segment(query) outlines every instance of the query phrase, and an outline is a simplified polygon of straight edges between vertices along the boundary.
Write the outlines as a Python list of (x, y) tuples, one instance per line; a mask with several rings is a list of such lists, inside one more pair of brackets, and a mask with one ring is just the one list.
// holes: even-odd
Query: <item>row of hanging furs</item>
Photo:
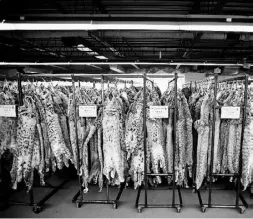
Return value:
[[(196, 189), (200, 188), (205, 179), (209, 180), (208, 173), (211, 162), (213, 162), (213, 173), (222, 174), (239, 174), (240, 153), (240, 149), (242, 129), (242, 120), (243, 115), (241, 110), (239, 119), (221, 119), (221, 109), (218, 107), (225, 106), (244, 107), (244, 94), (245, 88), (243, 82), (237, 80), (227, 83), (218, 83), (217, 102), (217, 107), (215, 111), (215, 115), (213, 115), (213, 104), (214, 96), (213, 89), (210, 89), (210, 82), (198, 85), (191, 89), (183, 88), (187, 97), (194, 124), (193, 132), (196, 132), (197, 140), (196, 144), (194, 144), (194, 150), (197, 155), (196, 163)], [(251, 103), (252, 99), (251, 91), (249, 89), (248, 104), (246, 107), (246, 117), (243, 140), (242, 153), (242, 163), (241, 182), (245, 190), (252, 181), (253, 165), (252, 141), (253, 133), (253, 108)], [(213, 161), (211, 161), (212, 122), (215, 116), (214, 151)], [(229, 179), (233, 181), (233, 176)]]
[[(74, 94), (71, 86), (58, 85), (54, 87), (52, 83), (43, 83), (39, 84), (30, 82), (22, 85), (23, 97), (23, 105), (18, 107), (18, 113), (17, 118), (0, 117), (0, 154), (9, 149), (14, 156), (11, 172), (12, 186), (15, 190), (19, 182), (24, 181), (29, 191), (33, 187), (34, 171), (39, 172), (41, 185), (44, 185), (44, 173), (50, 170), (61, 169), (71, 163), (76, 167), (81, 166), (77, 173), (81, 176), (84, 192), (87, 192), (89, 183), (97, 183), (101, 191), (104, 183), (108, 182), (112, 185), (120, 185), (129, 175), (134, 182), (135, 188), (141, 185), (144, 179), (144, 155), (143, 144), (144, 140), (143, 119), (143, 89), (132, 86), (121, 89), (114, 87), (107, 88), (104, 93), (104, 101), (102, 101), (102, 91), (84, 86), (77, 86)], [(187, 184), (187, 176), (191, 176), (192, 162), (192, 121), (187, 101), (182, 92), (178, 92), (178, 104), (177, 115), (178, 119), (175, 127), (173, 122), (175, 95), (174, 89), (168, 89), (162, 96), (158, 87), (147, 88), (147, 126), (147, 157), (148, 173), (173, 173), (173, 153), (175, 153), (175, 165), (176, 181), (178, 185)], [(17, 82), (5, 82), (1, 88), (0, 99), (0, 105), (17, 104), (18, 90)], [(149, 117), (149, 108), (153, 105), (168, 105), (170, 109), (168, 119), (154, 119)], [(89, 118), (79, 117), (79, 109), (80, 105), (98, 105), (97, 118)], [(151, 185), (162, 183), (160, 177), (155, 177), (149, 181)], [(173, 134), (174, 127), (178, 134), (175, 140)], [(80, 152), (80, 161), (77, 157), (78, 147)], [(171, 177), (167, 181), (171, 183)], [(77, 137), (75, 131), (77, 128)]]

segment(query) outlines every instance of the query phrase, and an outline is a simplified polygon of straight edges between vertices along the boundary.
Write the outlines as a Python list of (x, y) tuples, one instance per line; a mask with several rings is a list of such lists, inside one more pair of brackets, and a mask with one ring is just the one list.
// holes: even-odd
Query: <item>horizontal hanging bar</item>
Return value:
[[(27, 17), (36, 17), (47, 18), (51, 17), (60, 18), (111, 18), (147, 18), (146, 14), (123, 14), (125, 13), (119, 14), (44, 14), (40, 13), (42, 14), (22, 14), (22, 16)], [(202, 15), (196, 14), (189, 14), (185, 15), (179, 14), (165, 14), (161, 13), (159, 14), (150, 14), (148, 17), (155, 18), (163, 18), (192, 19), (227, 19), (227, 18), (248, 20), (249, 19), (253, 19), (253, 16), (233, 15), (214, 15), (200, 14)], [(8, 14), (8, 17), (13, 17), (18, 16), (20, 15), (14, 14)]]
[(253, 23), (238, 23), (216, 22), (168, 22), (158, 21), (154, 22), (136, 21), (122, 21), (118, 22), (108, 21), (92, 21), (74, 22), (53, 22), (43, 23), (42, 21), (38, 23), (34, 22), (4, 23), (0, 23), (0, 31), (6, 31), (29, 30), (84, 30), (139, 30), (157, 30), (180, 31), (204, 31), (227, 32), (244, 32), (253, 33)]
[(148, 173), (145, 175), (150, 176), (171, 176), (174, 174), (172, 173)]
[[(79, 77), (79, 79), (82, 77), (87, 78), (85, 77), (91, 78), (93, 77), (100, 78), (103, 76), (111, 77), (126, 78), (142, 78), (143, 76), (143, 74), (142, 73), (138, 74), (28, 74), (24, 76), (33, 77), (69, 77), (72, 75), (76, 76), (74, 77)], [(154, 78), (170, 78), (174, 77), (173, 75), (169, 74), (147, 74), (147, 77)], [(181, 77), (183, 77), (182, 75)]]
[(232, 174), (229, 173), (225, 174), (221, 174), (213, 173), (212, 176), (238, 176), (238, 174), (234, 174), (230, 173)]
[[(241, 63), (222, 63), (194, 62), (112, 62), (108, 61), (106, 62), (39, 62), (0, 62), (0, 66), (51, 66), (55, 65), (62, 66), (73, 66), (92, 65), (134, 65), (132, 64), (139, 65), (162, 65), (175, 66), (179, 65), (186, 66), (196, 66), (194, 65), (203, 66), (243, 66), (243, 64)], [(249, 63), (250, 66), (253, 66), (253, 63)]]

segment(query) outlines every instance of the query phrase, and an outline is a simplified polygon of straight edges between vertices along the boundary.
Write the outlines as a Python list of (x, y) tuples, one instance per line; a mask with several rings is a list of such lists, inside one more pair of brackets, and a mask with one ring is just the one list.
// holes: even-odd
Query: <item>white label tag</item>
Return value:
[(168, 118), (168, 106), (150, 106), (150, 118)]
[(97, 117), (97, 106), (79, 106), (79, 117)]
[(240, 117), (240, 107), (222, 107), (221, 110), (221, 119), (239, 119)]
[(16, 105), (0, 105), (0, 117), (16, 117)]

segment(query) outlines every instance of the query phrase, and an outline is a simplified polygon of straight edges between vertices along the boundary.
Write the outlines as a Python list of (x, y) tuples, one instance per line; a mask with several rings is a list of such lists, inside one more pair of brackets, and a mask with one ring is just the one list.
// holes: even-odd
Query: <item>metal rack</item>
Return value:
[[(175, 208), (179, 214), (183, 205), (182, 197), (180, 188), (179, 186), (177, 187), (179, 198), (179, 204), (175, 203), (176, 190), (175, 177), (175, 144), (173, 144), (173, 172), (171, 173), (159, 173), (161, 174), (149, 173), (147, 171), (147, 167), (146, 163), (147, 159), (147, 144), (146, 139), (147, 135), (146, 130), (146, 118), (147, 120), (146, 111), (146, 104), (147, 106), (146, 99), (146, 83), (147, 79), (146, 77), (146, 73), (144, 73), (143, 76), (143, 97), (144, 95), (143, 102), (143, 118), (144, 140), (144, 204), (140, 204), (139, 201), (140, 195), (143, 188), (143, 186), (139, 186), (137, 194), (136, 203), (135, 205), (138, 210), (140, 214), (143, 208)], [(172, 188), (172, 204), (148, 204), (148, 199), (147, 195), (149, 189), (148, 186), (148, 177), (152, 177), (153, 176), (161, 176), (165, 177), (172, 176), (173, 183)], [(177, 117), (177, 83), (178, 75), (176, 72), (174, 78), (168, 83), (170, 83), (174, 82), (175, 84), (174, 88), (175, 92), (175, 97), (174, 116), (173, 121), (174, 119), (174, 127), (176, 127)], [(174, 139), (176, 139), (176, 129), (174, 129)], [(157, 188), (155, 189), (151, 189), (154, 190), (165, 190), (162, 188)], [(163, 77), (166, 78), (166, 75)], [(169, 189), (171, 188), (167, 188), (165, 189)]]
[[(24, 74), (23, 77), (29, 79), (37, 78), (41, 80), (50, 79), (50, 80), (54, 79), (58, 80), (69, 81), (66, 79), (61, 79), (61, 77), (67, 77), (71, 76), (72, 80), (72, 86), (74, 93), (74, 104), (76, 107), (75, 98), (75, 80), (82, 81), (93, 81), (98, 82), (98, 80), (92, 77), (101, 77), (102, 93), (102, 101), (104, 101), (104, 78), (112, 82), (112, 77), (116, 77), (129, 76), (129, 75), (118, 74), (106, 75), (102, 75), (97, 74), (93, 75), (87, 74), (77, 74), (76, 77), (73, 73), (72, 75), (68, 74), (38, 74), (34, 75)], [(118, 206), (118, 203), (124, 188), (125, 188), (125, 182), (121, 184), (117, 197), (113, 201), (109, 197), (109, 185), (107, 182), (106, 196), (106, 200), (83, 200), (83, 194), (82, 181), (80, 175), (79, 177), (80, 189), (75, 195), (72, 200), (73, 204), (74, 202), (79, 209), (83, 203), (109, 204), (113, 204), (115, 210)], [(38, 203), (34, 203), (34, 198), (32, 189), (29, 193), (30, 197), (30, 203), (22, 202), (18, 202), (14, 201), (8, 202), (8, 204), (23, 205), (33, 206), (33, 210), (35, 213), (39, 213), (47, 200), (51, 198), (62, 186), (68, 182), (68, 179), (58, 186), (52, 186), (48, 183), (46, 187), (53, 188), (53, 190), (39, 201)], [(22, 97), (21, 78), (21, 74), (19, 73), (17, 74), (18, 78), (19, 101), (22, 105)], [(77, 150), (77, 155), (78, 161), (80, 161), (80, 152), (81, 151)], [(78, 172), (80, 169), (80, 163), (81, 162), (77, 162), (77, 166)], [(75, 111), (74, 118), (77, 124), (77, 116)], [(77, 125), (75, 131), (77, 134)], [(102, 102), (102, 107), (104, 104)], [(76, 140), (78, 143), (78, 138)], [(80, 199), (77, 198), (80, 196)], [(12, 80), (15, 78), (11, 78)]]
[[(241, 214), (243, 214), (248, 206), (248, 205), (243, 196), (240, 190), (241, 190), (240, 184), (240, 180), (242, 173), (242, 154), (243, 140), (244, 132), (246, 117), (246, 107), (248, 103), (248, 91), (247, 93), (248, 87), (248, 76), (246, 75), (242, 78), (241, 76), (232, 78), (233, 79), (228, 79), (222, 80), (218, 82), (218, 76), (219, 75), (215, 74), (214, 81), (214, 91), (213, 112), (214, 116), (215, 114), (215, 110), (217, 109), (216, 105), (217, 101), (216, 99), (217, 93), (217, 84), (219, 83), (231, 81), (239, 79), (243, 79), (245, 84), (244, 97), (244, 104), (241, 108), (243, 112), (242, 126), (241, 139), (240, 145), (239, 166), (239, 173), (235, 174), (219, 174), (213, 173), (213, 162), (211, 162), (209, 170), (209, 186), (208, 188), (209, 192), (208, 199), (208, 203), (204, 205), (202, 199), (201, 195), (200, 190), (196, 190), (198, 195), (199, 202), (202, 212), (206, 212), (206, 208), (232, 208), (239, 209)], [(236, 178), (237, 179), (236, 190), (236, 201), (234, 205), (214, 204), (212, 202), (212, 190), (213, 192), (212, 181), (214, 176), (226, 176), (230, 177), (232, 176)], [(213, 160), (214, 156), (214, 144), (215, 122), (215, 116), (213, 117), (212, 126), (212, 132), (211, 157), (211, 161)], [(242, 204), (243, 205), (239, 205), (239, 199), (241, 200)]]
[[(79, 178), (79, 183), (80, 187), (78, 192), (73, 196), (72, 203), (76, 203), (77, 208), (79, 208), (84, 204), (112, 204), (115, 210), (116, 209), (117, 209), (121, 195), (124, 189), (126, 184), (126, 179), (124, 183), (121, 183), (118, 193), (115, 199), (110, 199), (109, 190), (109, 182), (107, 182), (106, 189), (106, 199), (102, 200), (84, 200), (83, 193), (82, 181), (81, 177), (79, 173), (80, 169), (80, 152), (78, 147), (77, 150), (77, 161), (78, 159), (77, 166)], [(101, 77), (101, 81), (102, 99), (102, 108), (103, 110), (104, 102), (104, 75), (100, 75), (96, 75), (92, 77)], [(75, 88), (75, 75), (73, 74), (71, 75), (72, 79), (72, 85), (73, 93), (74, 105), (76, 108)], [(76, 139), (77, 145), (78, 143), (77, 125), (76, 127), (75, 125)], [(93, 75), (86, 74), (82, 74), (81, 77), (87, 77), (91, 78), (92, 76)], [(75, 121), (75, 124), (77, 124), (77, 118), (76, 111), (75, 109), (74, 117)], [(117, 77), (121, 77), (124, 75), (122, 74), (115, 74), (112, 76)]]
[[(74, 94), (75, 95), (75, 86), (76, 78), (78, 78), (78, 80), (82, 81), (82, 78), (90, 78), (88, 79), (97, 78), (101, 78), (102, 100), (103, 101), (104, 99), (104, 78), (106, 78), (106, 80), (112, 80), (112, 78), (143, 78), (144, 75), (145, 85), (145, 90), (146, 88), (146, 76), (147, 76), (151, 78), (171, 78), (171, 76), (166, 74), (158, 75), (146, 74), (146, 72), (143, 76), (143, 74), (38, 74), (35, 76), (40, 77), (49, 77), (47, 78), (54, 77), (60, 78), (63, 77), (67, 77), (71, 76), (72, 80), (72, 87)], [(72, 202), (75, 203), (78, 208), (79, 208), (84, 204), (112, 204), (115, 209), (118, 207), (119, 200), (125, 186), (126, 182), (121, 184), (117, 195), (115, 199), (113, 199), (113, 200), (109, 198), (109, 185), (107, 182), (106, 195), (106, 199), (104, 200), (84, 200), (83, 193), (82, 180), (80, 176), (79, 177), (80, 190), (76, 193), (72, 199)], [(180, 200), (180, 205), (176, 205), (175, 202), (175, 190), (173, 193), (173, 202), (172, 206), (180, 210), (180, 208), (182, 205), (182, 200), (180, 190), (180, 188), (178, 188)], [(81, 151), (77, 150), (77, 158), (80, 162), (80, 152)], [(75, 123), (77, 123), (77, 118), (76, 111), (74, 115), (75, 119)], [(77, 168), (79, 172), (80, 165), (79, 161), (78, 163), (77, 161)], [(177, 79), (178, 77), (176, 73), (175, 81), (176, 86), (177, 85)], [(34, 75), (27, 74), (26, 76), (29, 77)], [(76, 106), (75, 100), (75, 96), (74, 97), (74, 105)], [(174, 174), (167, 174), (167, 176), (172, 175)], [(103, 103), (102, 101), (102, 106), (104, 105), (104, 101)], [(177, 89), (177, 86), (174, 87)], [(78, 142), (78, 139), (75, 140)], [(174, 81), (173, 79), (171, 82)], [(74, 131), (77, 132), (77, 130)]]
[[(48, 188), (52, 189), (50, 192), (43, 197), (37, 202), (34, 201), (34, 193), (32, 188), (29, 192), (28, 191), (30, 201), (28, 202), (20, 202), (13, 200), (9, 200), (9, 197), (6, 197), (4, 204), (8, 206), (11, 205), (15, 205), (32, 206), (33, 208), (34, 213), (40, 213), (42, 210), (46, 202), (63, 187), (69, 180), (70, 179), (66, 179), (58, 185), (56, 186), (54, 186), (46, 182), (46, 186), (39, 186), (39, 188)], [(22, 80), (22, 75), (21, 73), (17, 73), (17, 77), (16, 79), (18, 83), (18, 103), (17, 107), (23, 105), (23, 99), (22, 84), (21, 86)], [(33, 76), (34, 79), (36, 79), (36, 76)], [(12, 76), (11, 80), (15, 79)], [(3, 78), (7, 79), (9, 78), (5, 77)]]

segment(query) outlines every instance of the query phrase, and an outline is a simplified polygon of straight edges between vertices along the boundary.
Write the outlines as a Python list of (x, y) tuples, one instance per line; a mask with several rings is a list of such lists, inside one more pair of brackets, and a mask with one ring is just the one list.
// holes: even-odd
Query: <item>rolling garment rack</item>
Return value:
[[(46, 202), (64, 186), (69, 180), (70, 179), (67, 179), (63, 181), (63, 182), (56, 186), (49, 184), (51, 183), (45, 182), (45, 186), (34, 186), (32, 187), (44, 188), (48, 188), (52, 189), (50, 192), (43, 197), (37, 202), (35, 202), (33, 188), (28, 192), (30, 201), (29, 202), (25, 202), (12, 200), (11, 201), (9, 195), (7, 195), (6, 200), (5, 198), (4, 204), (8, 206), (10, 205), (14, 205), (31, 206), (34, 208), (32, 209), (34, 213), (40, 213), (42, 210)], [(18, 107), (23, 105), (23, 96), (22, 87), (21, 82), (22, 84), (22, 78), (25, 78), (26, 76), (23, 77), (23, 74), (19, 73), (17, 73), (17, 77), (16, 79), (18, 83), (18, 104), (16, 108), (16, 112)], [(29, 79), (34, 78), (32, 79), (36, 79), (36, 76), (31, 76), (33, 77), (29, 77)], [(10, 77), (10, 80), (12, 80), (16, 78)], [(8, 77), (4, 77), (4, 79), (9, 79)]]
[[(197, 190), (197, 191), (199, 202), (202, 212), (206, 212), (206, 208), (230, 208), (239, 209), (241, 214), (243, 214), (248, 206), (248, 205), (243, 196), (240, 190), (241, 190), (240, 181), (242, 173), (242, 154), (243, 140), (244, 132), (246, 117), (246, 109), (248, 102), (248, 91), (247, 93), (249, 80), (247, 75), (243, 76), (244, 77), (240, 76), (229, 79), (222, 80), (218, 82), (218, 76), (219, 75), (215, 74), (214, 81), (214, 99), (212, 107), (213, 113), (215, 115), (215, 111), (216, 109), (221, 108), (216, 106), (217, 100), (216, 101), (217, 95), (217, 84), (220, 83), (232, 81), (240, 79), (240, 80), (243, 79), (245, 84), (244, 91), (244, 102), (242, 107), (241, 108), (243, 116), (242, 121), (242, 127), (240, 147), (239, 162), (239, 172), (235, 174), (231, 174), (229, 173), (227, 174), (213, 173), (213, 162), (210, 162), (209, 173), (209, 184), (208, 191), (209, 189), (208, 200), (208, 204), (203, 204), (203, 203), (201, 195), (200, 190)], [(212, 193), (213, 189), (212, 185), (212, 181), (214, 176), (236, 177), (236, 200), (234, 205), (217, 204), (213, 204), (212, 201)], [(211, 161), (213, 160), (214, 156), (214, 145), (215, 121), (215, 117), (216, 116), (213, 116), (212, 127), (211, 153)], [(239, 205), (239, 199), (241, 200), (242, 204), (243, 205)]]
[[(106, 199), (104, 200), (84, 200), (83, 195), (82, 179), (81, 178), (79, 173), (80, 169), (80, 154), (79, 147), (77, 147), (77, 158), (79, 162), (77, 162), (77, 168), (79, 179), (80, 190), (76, 193), (72, 199), (72, 203), (76, 203), (76, 205), (79, 209), (83, 204), (113, 204), (113, 205), (115, 209), (118, 207), (118, 203), (126, 184), (126, 181), (120, 185), (120, 188), (118, 193), (116, 199), (111, 200), (109, 197), (109, 185), (107, 182), (106, 195)], [(86, 82), (90, 82), (90, 80), (97, 82), (99, 81), (95, 78), (101, 77), (102, 95), (104, 97), (104, 77), (111, 81), (111, 77), (121, 77), (128, 76), (130, 75), (118, 74), (105, 74), (107, 75), (99, 74), (47, 74), (36, 74), (36, 77), (43, 78), (50, 78), (51, 80), (54, 78), (57, 80), (61, 80), (62, 77), (71, 77), (73, 93), (74, 105), (76, 108), (75, 87), (75, 80), (78, 79), (78, 82), (82, 81), (82, 80)], [(74, 119), (76, 124), (77, 124), (77, 120), (76, 109), (74, 112)], [(31, 78), (35, 77), (32, 75), (26, 74), (26, 77)], [(77, 126), (75, 126), (76, 137), (78, 136), (77, 133)], [(103, 107), (104, 103), (104, 98), (103, 98), (102, 99), (102, 105), (99, 105)], [(78, 143), (78, 138), (76, 138), (76, 142)], [(66, 79), (62, 79), (62, 80), (67, 81)]]
[[(77, 162), (77, 168), (79, 179), (79, 184), (80, 188), (77, 193), (76, 193), (72, 199), (72, 203), (75, 203), (78, 208), (79, 208), (83, 205), (81, 204), (112, 204), (116, 210), (118, 206), (119, 200), (124, 189), (126, 184), (126, 180), (124, 183), (121, 183), (119, 191), (117, 195), (116, 199), (110, 199), (109, 194), (109, 185), (107, 182), (106, 191), (106, 199), (104, 200), (84, 200), (83, 193), (82, 181), (81, 177), (79, 173), (80, 169), (80, 155), (79, 147), (77, 147), (77, 159), (79, 162)], [(99, 74), (38, 74), (35, 76), (44, 78), (54, 78), (58, 80), (62, 77), (67, 77), (71, 76), (72, 81), (73, 97), (74, 106), (76, 107), (75, 88), (75, 80), (78, 79), (79, 84), (80, 82), (81, 81), (90, 82), (90, 80), (97, 82), (99, 81), (95, 78), (101, 77), (102, 95), (102, 105), (98, 105), (103, 107), (104, 105), (104, 78), (107, 78), (108, 80), (112, 80), (111, 76), (112, 77), (129, 77), (129, 75), (119, 74), (105, 74), (107, 75)], [(74, 112), (74, 116), (75, 124), (77, 124), (77, 120), (76, 109)], [(77, 130), (77, 126), (75, 126), (76, 137), (76, 141), (78, 145)], [(27, 77), (32, 77), (33, 75), (28, 74)], [(88, 80), (85, 79), (87, 78)], [(119, 81), (121, 80), (116, 80)]]
[[(179, 214), (183, 205), (182, 197), (180, 188), (178, 185), (179, 204), (176, 204), (175, 199), (175, 193), (176, 189), (175, 178), (175, 144), (173, 144), (173, 172), (171, 173), (162, 173), (158, 174), (154, 173), (148, 173), (147, 170), (147, 143), (146, 139), (147, 135), (146, 130), (146, 118), (147, 120), (146, 111), (146, 105), (147, 107), (146, 98), (146, 87), (147, 75), (144, 71), (143, 76), (143, 97), (144, 95), (143, 102), (143, 118), (144, 140), (144, 146), (143, 144), (144, 150), (144, 204), (140, 204), (139, 201), (140, 195), (143, 188), (143, 185), (139, 186), (137, 194), (136, 203), (136, 209), (137, 207), (139, 213), (141, 213), (142, 209), (145, 208), (175, 208)], [(150, 190), (148, 187), (148, 177), (152, 177), (153, 176), (161, 176), (165, 177), (172, 176), (173, 183), (172, 188), (172, 203), (171, 205), (167, 204), (148, 204), (148, 190)], [(174, 116), (173, 121), (174, 119), (174, 128), (175, 126), (176, 128), (177, 118), (177, 85), (178, 75), (179, 74), (175, 73), (174, 79), (168, 82), (170, 83), (174, 82), (175, 97)], [(157, 188), (155, 189), (151, 189), (154, 190), (168, 190), (171, 188)], [(175, 141), (177, 133), (175, 128), (174, 129), (174, 141)], [(163, 78), (169, 78), (169, 76), (164, 75)], [(158, 77), (156, 78), (160, 77), (162, 76), (156, 76)]]
[[(110, 199), (109, 190), (109, 184), (107, 181), (106, 188), (106, 199), (102, 200), (84, 200), (84, 196), (83, 192), (82, 181), (81, 177), (79, 173), (80, 169), (80, 154), (79, 147), (77, 147), (77, 157), (78, 161), (77, 164), (79, 179), (79, 184), (80, 188), (78, 192), (75, 195), (72, 200), (72, 202), (76, 204), (77, 208), (79, 208), (84, 204), (112, 204), (115, 210), (116, 209), (117, 209), (121, 195), (124, 189), (126, 184), (126, 179), (124, 183), (121, 183), (118, 193), (115, 199)], [(102, 101), (102, 110), (104, 106), (104, 75), (102, 74), (90, 75), (92, 74), (78, 74), (78, 76), (91, 78), (92, 77), (101, 77), (101, 81)], [(76, 109), (75, 88), (75, 75), (73, 74), (71, 76), (72, 78), (72, 82), (74, 105)], [(78, 144), (77, 125), (75, 127), (77, 146)], [(112, 76), (117, 77), (122, 77), (123, 74), (114, 74), (110, 76)], [(77, 124), (77, 119), (76, 110), (74, 114), (75, 124)], [(68, 76), (70, 75), (65, 75)]]

